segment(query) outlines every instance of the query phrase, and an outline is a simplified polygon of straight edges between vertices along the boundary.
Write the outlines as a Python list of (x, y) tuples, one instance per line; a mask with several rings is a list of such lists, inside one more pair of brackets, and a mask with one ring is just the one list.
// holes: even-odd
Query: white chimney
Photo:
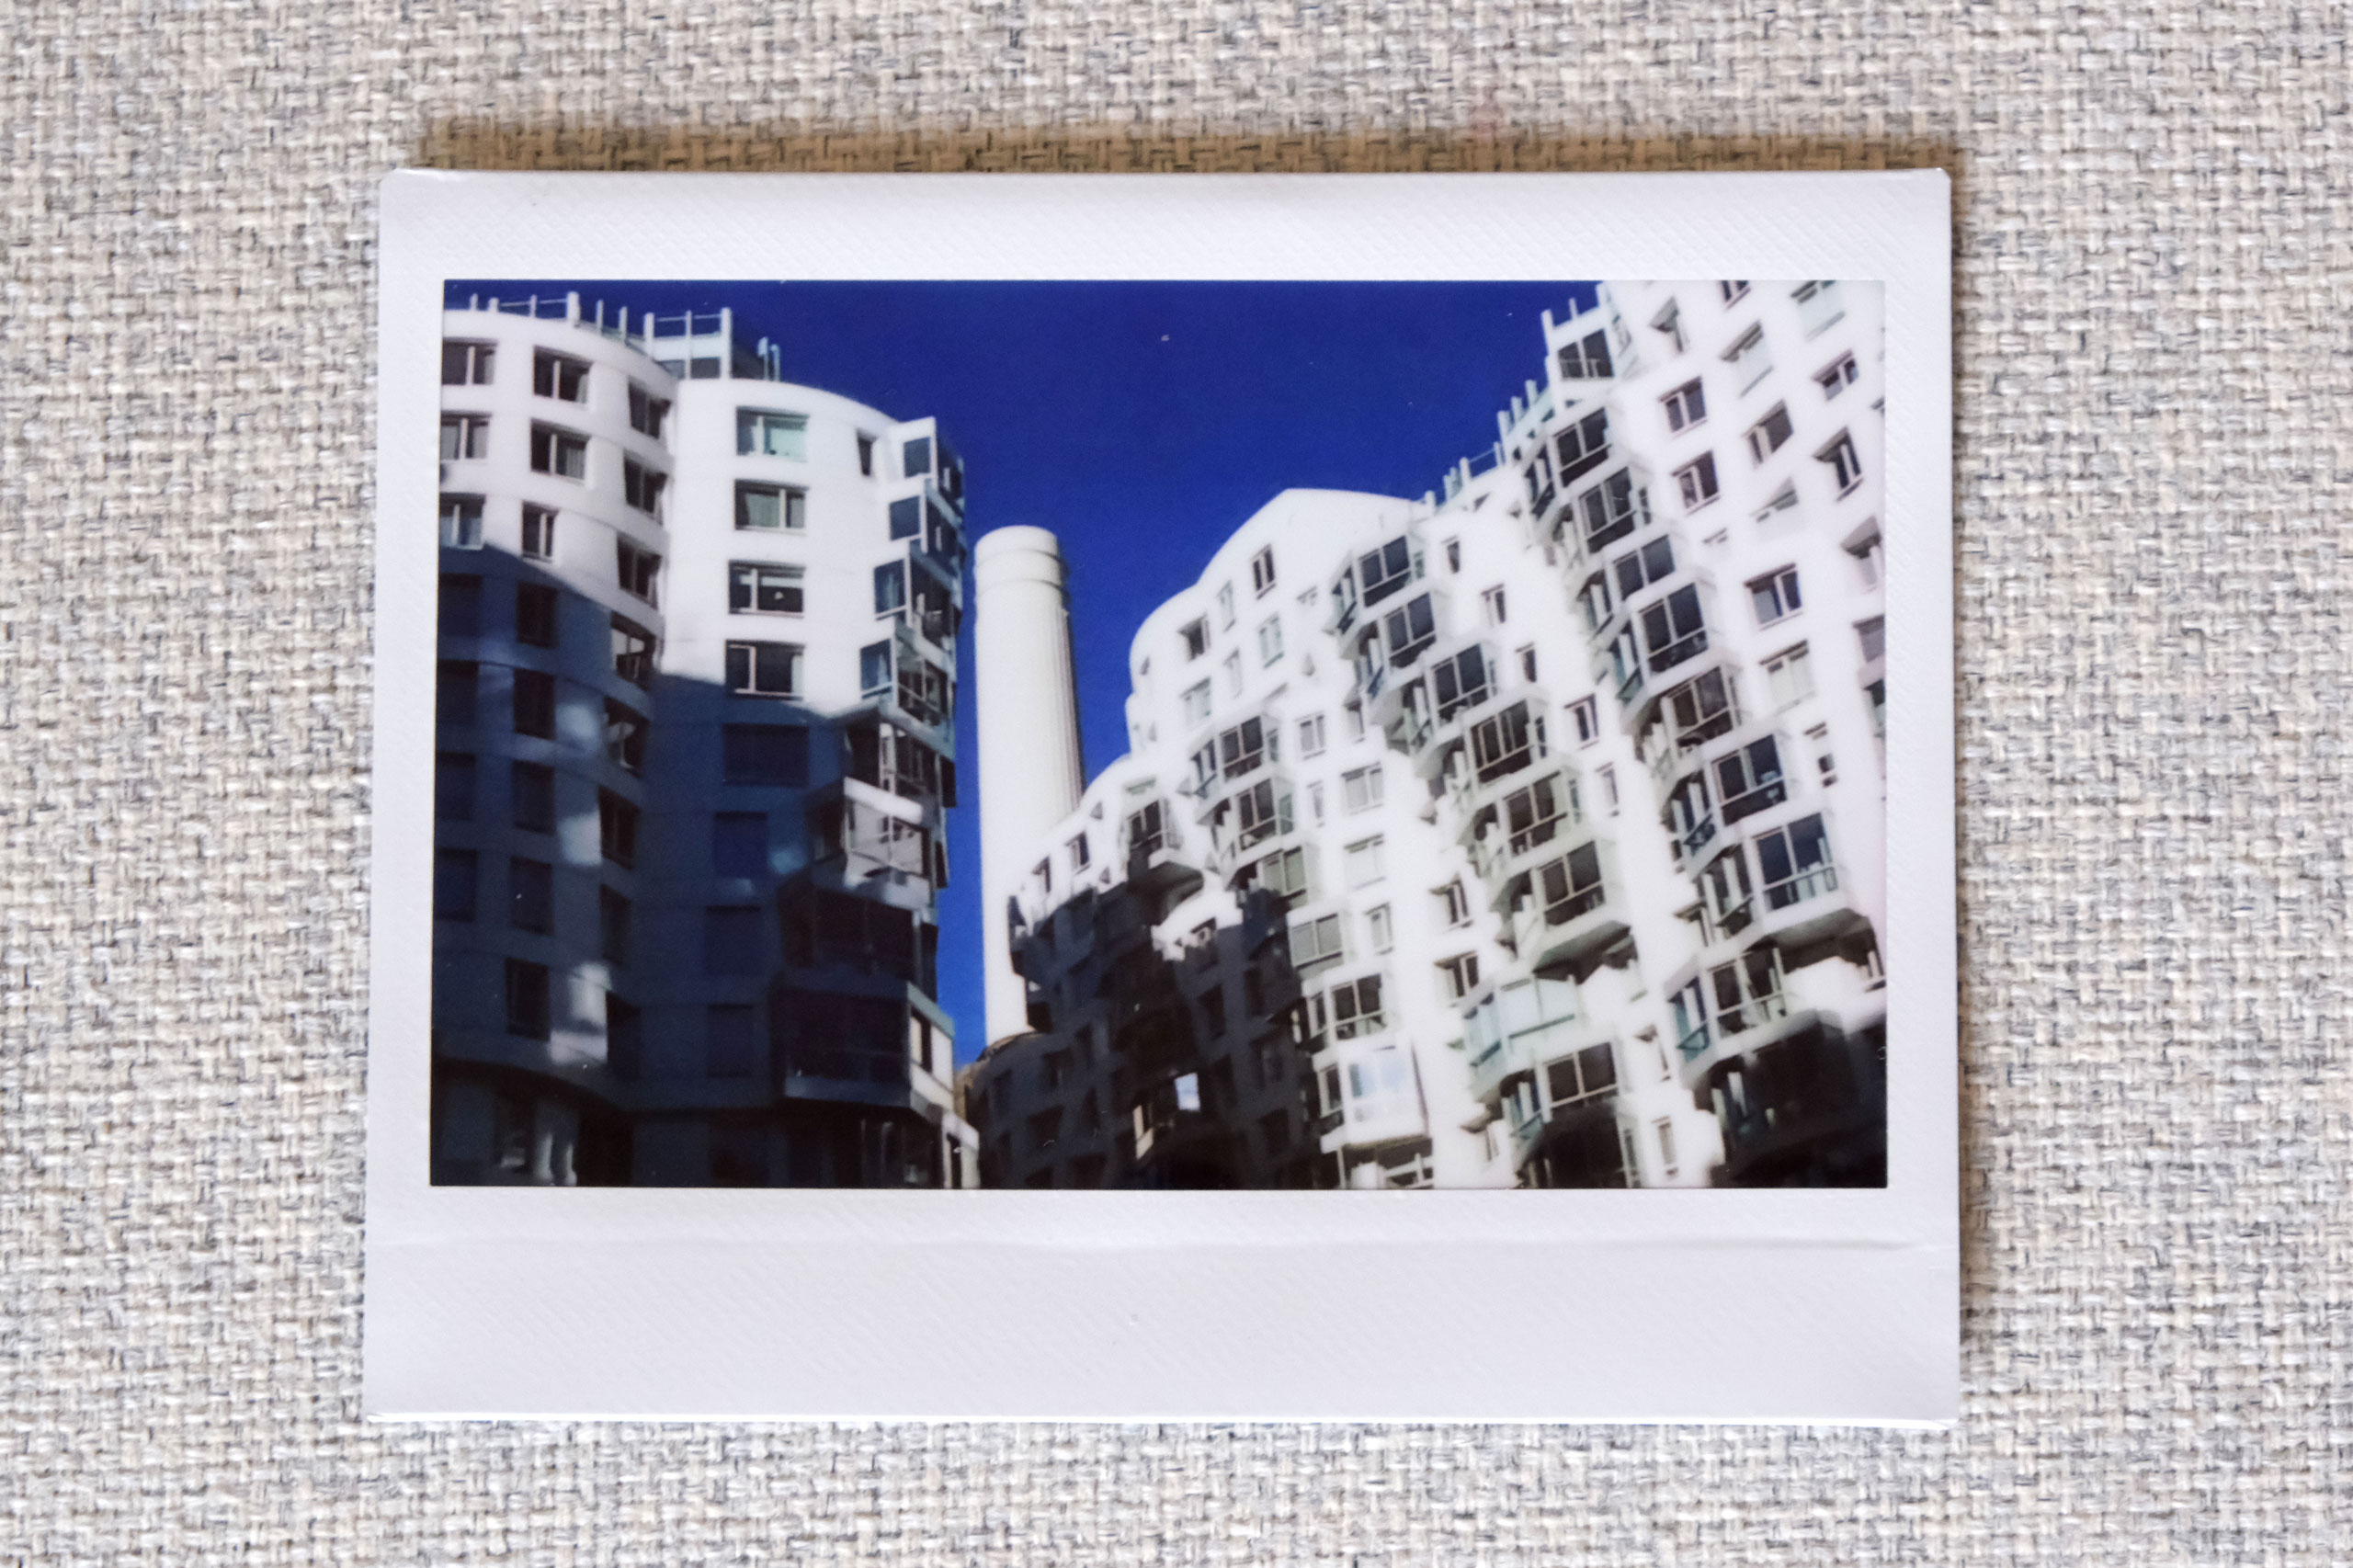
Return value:
[(1047, 833), (1077, 808), (1085, 779), (1063, 561), (1054, 534), (1036, 527), (1006, 527), (980, 537), (975, 549), (974, 665), (981, 801), (983, 911), (986, 1044), (1029, 1032), (1025, 983), (1012, 966), (1008, 908), (1024, 876), (1049, 850)]

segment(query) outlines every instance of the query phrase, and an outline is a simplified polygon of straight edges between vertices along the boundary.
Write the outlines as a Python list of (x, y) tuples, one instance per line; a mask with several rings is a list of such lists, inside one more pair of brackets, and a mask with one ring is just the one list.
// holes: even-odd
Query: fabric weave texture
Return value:
[[(2353, 1230), (2348, 1230), (2346, 546), (2353, 460), (2353, 134), (2343, 4), (813, 4), (29, 0), (0, 14), (0, 1562), (1205, 1563), (2325, 1562), (2353, 1552)], [(359, 1420), (375, 180), (402, 165), (542, 168), (1300, 170), (1946, 167), (1956, 180), (1965, 1285), (1964, 1418), (1954, 1433), (1569, 1428), (372, 1426)], [(1520, 1358), (1605, 1353), (1570, 1342), (1495, 1346), (1498, 1379)]]

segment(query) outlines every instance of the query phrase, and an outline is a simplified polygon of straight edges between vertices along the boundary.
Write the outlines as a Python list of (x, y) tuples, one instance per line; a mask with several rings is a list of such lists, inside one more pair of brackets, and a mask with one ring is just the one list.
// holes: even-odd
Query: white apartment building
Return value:
[[(990, 1049), (965, 1085), (989, 1184), (1415, 1187), (1877, 1183), (1884, 1168), (1884, 1016), (1877, 938), (1884, 916), (1879, 294), (1870, 285), (1714, 283), (1607, 285), (1591, 309), (1545, 324), (1545, 379), (1498, 417), (1498, 442), (1421, 501), (1289, 491), (1241, 528), (1193, 587), (1148, 618), (1131, 650), (1130, 748), (1050, 830), (1008, 835), (983, 798), (984, 859), (1027, 869), (988, 885), (1017, 963), (987, 977), (1029, 1014), (993, 1005)], [(1022, 705), (982, 664), (983, 714)]]
[(935, 1000), (936, 893), (947, 876), (942, 812), (954, 802), (955, 637), (963, 601), (962, 473), (929, 420), (905, 421), (781, 377), (774, 346), (740, 344), (730, 312), (662, 317), (584, 307), (577, 297), (474, 301), (446, 312), (443, 353), (434, 1029), (434, 1172), (437, 1182), (519, 1184), (965, 1186), (977, 1180), (972, 1133), (954, 1111), (951, 1024)]

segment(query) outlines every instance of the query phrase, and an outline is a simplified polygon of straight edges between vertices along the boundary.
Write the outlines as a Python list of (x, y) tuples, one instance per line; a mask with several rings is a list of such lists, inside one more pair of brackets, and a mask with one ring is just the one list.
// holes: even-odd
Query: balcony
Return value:
[(1465, 1013), (1464, 1046), (1472, 1096), (1492, 1108), (1497, 1103), (1504, 1084), (1516, 1075), (1533, 1072), (1536, 1062), (1563, 1056), (1581, 1043), (1577, 1037), (1585, 1023), (1578, 1011), (1576, 988), (1565, 981), (1532, 978), (1498, 984)]
[(1577, 848), (1506, 884), (1500, 903), (1507, 907), (1506, 929), (1521, 964), (1537, 972), (1561, 969), (1586, 971), (1629, 933), (1620, 901), (1613, 897), (1614, 869), (1602, 859), (1599, 840)]
[(1733, 1186), (1880, 1186), (1885, 1181), (1885, 1080), (1883, 1021), (1849, 1035), (1824, 1018), (1806, 1015), (1803, 1023), (1769, 1046), (1719, 1062), (1704, 1081), (1722, 1131), (1726, 1159), (1721, 1180)]
[(810, 808), (813, 869), (843, 891), (884, 894), (890, 902), (907, 907), (926, 907), (936, 888), (935, 837), (926, 824), (926, 813), (920, 804), (857, 779), (843, 779), (820, 793)]

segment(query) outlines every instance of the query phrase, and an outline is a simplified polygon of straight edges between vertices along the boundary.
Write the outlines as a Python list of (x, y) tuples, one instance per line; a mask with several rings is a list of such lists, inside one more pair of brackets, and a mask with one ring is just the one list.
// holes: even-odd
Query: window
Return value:
[(1431, 596), (1425, 593), (1389, 613), (1383, 622), (1382, 632), (1391, 664), (1395, 666), (1409, 664), (1436, 636), (1434, 611)]
[(720, 812), (711, 817), (711, 857), (713, 875), (729, 878), (757, 878), (768, 870), (767, 817), (763, 813)]
[(878, 616), (893, 613), (905, 608), (907, 602), (906, 569), (904, 562), (893, 561), (876, 566), (872, 573), (874, 611)]
[(1218, 741), (1219, 763), (1227, 779), (1237, 778), (1256, 769), (1267, 759), (1268, 751), (1264, 725), (1261, 720), (1254, 718), (1222, 733)]
[(1435, 892), (1441, 925), (1450, 928), (1469, 924), (1472, 915), (1472, 907), (1469, 897), (1461, 882), (1458, 879)]
[(1776, 708), (1782, 708), (1813, 696), (1814, 690), (1806, 645), (1801, 644), (1766, 660), (1765, 666), (1769, 694)]
[(1341, 916), (1334, 913), (1307, 922), (1294, 923), (1289, 929), (1293, 967), (1302, 971), (1311, 965), (1338, 959), (1342, 953)]
[(1366, 918), (1367, 927), (1373, 950), (1378, 953), (1391, 952), (1394, 945), (1392, 915), (1389, 904), (1381, 904), (1367, 912)]
[(648, 730), (645, 718), (619, 702), (608, 699), (605, 705), (606, 722), (605, 744), (607, 758), (631, 774), (642, 772)]
[(928, 437), (916, 437), (907, 440), (903, 447), (903, 477), (913, 478), (929, 474), (932, 470), (932, 439)]
[(1236, 616), (1234, 590), (1231, 583), (1221, 585), (1217, 592), (1216, 602), (1221, 627), (1230, 629), (1234, 625)]
[(1759, 626), (1769, 625), (1796, 612), (1802, 606), (1797, 571), (1792, 567), (1786, 567), (1747, 585)]
[(702, 948), (702, 971), (709, 976), (745, 976), (761, 973), (760, 910), (757, 906), (711, 906), (705, 909)]
[(515, 857), (509, 860), (509, 924), (516, 929), (542, 934), (551, 933), (553, 926), (552, 867), (546, 861)]
[(587, 441), (584, 436), (556, 426), (536, 424), (532, 426), (530, 443), (530, 467), (533, 472), (577, 480), (585, 479)]
[(1344, 864), (1348, 886), (1352, 889), (1363, 887), (1381, 880), (1385, 873), (1383, 839), (1376, 836), (1347, 846), (1344, 855)]
[(1516, 704), (1472, 726), (1471, 748), (1479, 783), (1488, 783), (1517, 770), (1540, 753), (1540, 726), (1531, 724), (1525, 702)]
[(809, 745), (807, 729), (798, 726), (730, 724), (722, 727), (723, 778), (729, 785), (800, 788), (806, 786)]
[(736, 613), (772, 615), (799, 615), (803, 612), (803, 568), (797, 565), (737, 562), (729, 565), (730, 611)]
[(434, 918), (472, 922), (476, 916), (478, 862), (475, 851), (458, 849), (440, 849), (436, 853), (434, 892)]
[(1552, 840), (1568, 816), (1568, 808), (1573, 798), (1557, 778), (1547, 777), (1507, 795), (1502, 802), (1503, 824), (1507, 835), (1506, 853), (1515, 857)]
[(1399, 537), (1379, 549), (1359, 556), (1358, 573), (1361, 586), (1361, 602), (1369, 607), (1404, 586), (1418, 574), (1418, 563), (1414, 561), (1408, 538)]
[(1874, 618), (1857, 624), (1856, 629), (1863, 660), (1867, 663), (1882, 660), (1885, 652), (1883, 618)]
[(1761, 326), (1751, 326), (1723, 356), (1733, 365), (1735, 382), (1742, 394), (1751, 390), (1772, 367)]
[(1377, 1033), (1385, 1027), (1381, 978), (1376, 974), (1337, 983), (1324, 1000), (1332, 1037), (1336, 1040), (1350, 1040)]
[(1705, 402), (1700, 381), (1694, 379), (1675, 389), (1662, 399), (1669, 429), (1673, 432), (1679, 432), (1702, 421), (1706, 416)]
[(1239, 696), (1244, 685), (1244, 675), (1240, 653), (1236, 652), (1229, 654), (1223, 663), (1229, 692)]
[(1793, 508), (1798, 504), (1794, 483), (1786, 483), (1756, 513), (1756, 520), (1760, 524), (1768, 521), (1779, 513)]
[(1618, 1080), (1611, 1046), (1606, 1042), (1586, 1048), (1570, 1056), (1545, 1064), (1547, 1100), (1557, 1108), (1613, 1093)]
[(1675, 475), (1682, 503), (1687, 511), (1695, 509), (1713, 500), (1720, 492), (1712, 453), (1703, 453), (1695, 460), (1676, 471)]
[(1610, 814), (1615, 814), (1620, 806), (1620, 798), (1614, 766), (1605, 765), (1597, 769), (1597, 778), (1602, 787), (1606, 805)]
[(1587, 698), (1569, 705), (1568, 711), (1577, 744), (1580, 747), (1591, 745), (1599, 739), (1597, 702), (1593, 698)]
[(440, 422), (440, 459), (444, 461), (482, 459), (488, 455), (488, 417), (476, 415), (444, 415)]
[(1778, 404), (1761, 420), (1746, 432), (1746, 441), (1754, 460), (1761, 464), (1790, 438), (1793, 428), (1785, 404)]
[(1612, 568), (1620, 598), (1627, 598), (1672, 574), (1676, 568), (1672, 540), (1660, 538), (1618, 559)]
[(439, 499), (440, 543), (447, 548), (475, 550), (483, 549), (483, 497), (443, 494)]
[(518, 642), (529, 645), (550, 648), (556, 647), (558, 641), (558, 597), (556, 588), (542, 585), (517, 583), (516, 592), (516, 634)]
[(1535, 890), (1542, 907), (1544, 921), (1549, 925), (1562, 925), (1589, 914), (1602, 906), (1606, 895), (1597, 846), (1588, 843), (1540, 869), (1535, 877)]
[(1721, 281), (1718, 286), (1724, 304), (1728, 306), (1735, 302), (1745, 295), (1750, 284), (1745, 280)]
[(551, 508), (527, 503), (521, 507), (521, 533), (522, 553), (528, 558), (544, 560), (552, 559), (554, 551), (556, 513)]
[(510, 957), (505, 962), (505, 1006), (506, 1032), (521, 1037), (540, 1040), (550, 1039), (550, 974), (546, 966)]
[(798, 489), (748, 482), (738, 482), (735, 486), (735, 527), (738, 530), (798, 531), (805, 530), (805, 493)]
[[(747, 1077), (754, 1072), (757, 1051), (756, 1008), (746, 1005), (712, 1005), (706, 1008), (705, 1074), (712, 1078)], [(714, 1149), (714, 1175), (718, 1175), (719, 1151)]]
[(630, 506), (658, 518), (662, 513), (662, 498), (666, 488), (667, 475), (626, 458), (623, 464), (624, 497)]
[(1258, 627), (1257, 641), (1262, 665), (1273, 665), (1280, 660), (1283, 651), (1282, 625), (1279, 619), (1270, 619)]
[(1206, 620), (1197, 619), (1179, 629), (1187, 661), (1197, 659), (1206, 653), (1209, 643), (1209, 631)]
[(1346, 738), (1351, 741), (1361, 740), (1367, 732), (1361, 703), (1353, 700), (1345, 705), (1343, 711)]
[(889, 508), (889, 536), (893, 540), (916, 538), (922, 531), (922, 501), (920, 497), (903, 497), (891, 503)]
[(1855, 560), (1861, 585), (1868, 590), (1879, 587), (1883, 576), (1883, 553), (1881, 537), (1874, 527), (1860, 538), (1851, 540), (1846, 547), (1848, 554)]
[(1605, 331), (1597, 330), (1580, 341), (1566, 344), (1558, 351), (1557, 359), (1561, 379), (1572, 381), (1606, 378), (1614, 374)]
[(1587, 551), (1597, 551), (1646, 525), (1649, 519), (1645, 492), (1634, 484), (1630, 471), (1621, 469), (1582, 494), (1579, 503), (1583, 515), (1584, 546)]
[(1311, 818), (1314, 823), (1321, 824), (1326, 819), (1326, 809), (1324, 785), (1321, 782), (1310, 782), (1308, 787)]
[(1505, 589), (1499, 585), (1485, 589), (1482, 595), (1483, 610), (1489, 625), (1497, 626), (1504, 624), (1508, 617)]
[(471, 755), (440, 752), (436, 758), (435, 807), (437, 819), (447, 821), (471, 820), (473, 814), (475, 760)]
[(555, 677), (548, 673), (518, 669), (513, 672), (512, 706), (512, 726), (515, 733), (544, 739), (554, 739), (557, 704)]
[(1816, 452), (1816, 458), (1832, 468), (1836, 483), (1840, 494), (1844, 494), (1860, 483), (1863, 474), (1858, 451), (1848, 433), (1842, 430), (1830, 443)]
[(1203, 1015), (1206, 1034), (1211, 1039), (1222, 1038), (1227, 1028), (1225, 998), (1222, 988), (1212, 987), (1202, 994), (1199, 1000)]
[(1883, 739), (1885, 734), (1885, 680), (1871, 682), (1865, 689), (1869, 699), (1874, 733)]
[(441, 383), (445, 385), (484, 385), (492, 381), (495, 351), (494, 344), (446, 339), (443, 345)]
[(1288, 793), (1277, 794), (1272, 780), (1264, 780), (1233, 797), (1237, 826), (1235, 846), (1245, 847), (1291, 831), (1291, 799)]
[(1249, 867), (1235, 882), (1236, 892), (1245, 892), (1255, 887), (1272, 894), (1286, 910), (1303, 901), (1308, 892), (1305, 851), (1296, 847), (1269, 856)]
[(509, 812), (511, 824), (517, 830), (551, 835), (555, 827), (554, 774), (551, 766), (517, 760), (509, 767)]
[(1091, 853), (1090, 841), (1084, 833), (1069, 841), (1066, 846), (1070, 866), (1074, 879), (1091, 865)]
[(649, 686), (655, 650), (655, 641), (650, 631), (620, 616), (612, 616), (609, 624), (615, 672), (620, 677), (641, 687)]
[(639, 818), (638, 807), (624, 799), (608, 791), (599, 791), (600, 851), (604, 858), (625, 867), (634, 866)]
[(1276, 572), (1271, 546), (1260, 549), (1251, 559), (1251, 578), (1255, 595), (1262, 597), (1273, 589), (1276, 585)]
[(1822, 388), (1825, 401), (1835, 398), (1859, 379), (1859, 369), (1853, 354), (1847, 353), (1841, 355), (1828, 366), (1817, 372), (1813, 378)]
[(1449, 1003), (1460, 1002), (1478, 987), (1480, 976), (1477, 954), (1463, 954), (1441, 960), (1438, 965), (1442, 994)]
[(1783, 801), (1788, 796), (1776, 739), (1768, 734), (1730, 753), (1714, 763), (1714, 773), (1723, 822), (1728, 825)]
[(541, 348), (534, 354), (534, 393), (538, 395), (575, 403), (585, 402), (588, 368), (586, 362)]
[(1184, 721), (1188, 726), (1203, 722), (1211, 715), (1211, 683), (1206, 679), (1185, 690), (1181, 699)]
[(786, 413), (751, 409), (737, 410), (737, 453), (805, 460), (807, 420), (804, 416)]
[(1606, 411), (1597, 411), (1583, 418), (1566, 425), (1556, 437), (1555, 449), (1559, 462), (1559, 479), (1564, 484), (1597, 466), (1608, 458), (1608, 418)]
[(1688, 344), (1679, 317), (1679, 308), (1671, 301), (1650, 323), (1651, 326), (1667, 338), (1671, 353), (1681, 353)]
[(857, 450), (861, 476), (870, 477), (875, 473), (874, 461), (877, 441), (875, 437), (860, 432), (856, 437)]
[(475, 723), (480, 665), (469, 661), (438, 661), (437, 670), (436, 693), (437, 726), (468, 727)]
[(1448, 570), (1451, 574), (1461, 572), (1461, 545), (1458, 538), (1445, 541), (1445, 556)]
[(1375, 764), (1344, 773), (1342, 777), (1345, 809), (1349, 813), (1358, 812), (1381, 805), (1384, 795), (1384, 774), (1381, 765)]
[(640, 548), (624, 538), (616, 538), (617, 581), (623, 590), (650, 604), (656, 602), (656, 591), (661, 558)]
[(1677, 1175), (1677, 1162), (1673, 1124), (1669, 1119), (1660, 1118), (1655, 1120), (1654, 1126), (1660, 1152), (1662, 1174), (1669, 1178)]
[(1759, 869), (1763, 873), (1765, 903), (1769, 909), (1779, 910), (1836, 889), (1838, 881), (1830, 858), (1823, 818), (1817, 814), (1762, 835), (1756, 841)]
[(657, 441), (661, 440), (670, 404), (668, 401), (655, 397), (643, 387), (633, 381), (629, 384), (629, 419), (632, 429)]
[(1835, 755), (1830, 751), (1827, 726), (1815, 726), (1806, 733), (1808, 746), (1813, 757), (1819, 781), (1825, 786), (1836, 783)]
[(1649, 656), (1648, 668), (1654, 673), (1667, 669), (1704, 652), (1709, 645), (1697, 586), (1688, 585), (1644, 608), (1642, 619)]
[(891, 642), (884, 642), (867, 645), (860, 649), (860, 679), (862, 695), (870, 695), (890, 689), (893, 684), (895, 667)]

